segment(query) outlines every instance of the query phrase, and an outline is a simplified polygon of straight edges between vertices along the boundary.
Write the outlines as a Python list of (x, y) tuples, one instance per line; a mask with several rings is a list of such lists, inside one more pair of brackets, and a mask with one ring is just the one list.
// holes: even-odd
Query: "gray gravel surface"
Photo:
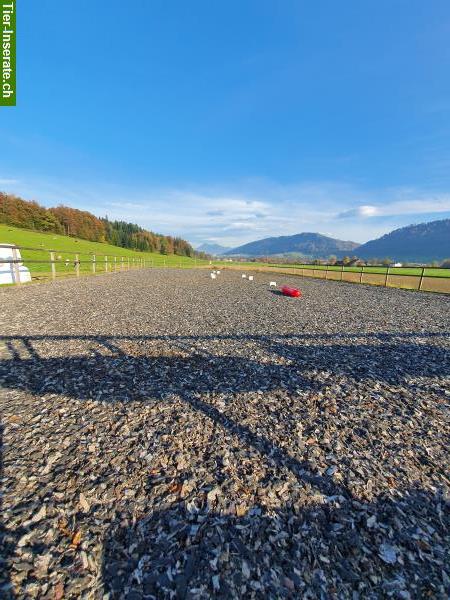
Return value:
[(154, 270), (115, 274), (0, 291), (1, 316), (0, 405), (2, 432), (0, 598), (52, 599), (231, 598), (399, 598), (448, 598), (450, 593), (449, 544), (449, 362), (450, 299), (444, 296), (280, 276), (277, 283), (301, 286), (303, 299), (285, 298), (267, 287), (274, 275), (256, 274), (253, 282), (241, 279), (239, 272), (222, 272), (214, 282), (207, 271)]

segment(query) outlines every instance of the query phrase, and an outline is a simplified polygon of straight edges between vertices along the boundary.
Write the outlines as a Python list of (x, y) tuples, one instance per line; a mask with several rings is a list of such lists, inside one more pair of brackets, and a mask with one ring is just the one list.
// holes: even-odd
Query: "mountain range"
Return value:
[(195, 249), (199, 252), (203, 252), (210, 255), (215, 256), (219, 256), (224, 254), (230, 250), (230, 248), (218, 244), (212, 243), (204, 243)]
[(338, 240), (318, 233), (305, 232), (299, 234), (288, 236), (273, 237), (245, 244), (225, 253), (229, 255), (264, 256), (284, 254), (297, 254), (307, 258), (315, 258), (352, 253), (358, 246), (356, 242)]
[(248, 243), (232, 249), (228, 249), (217, 244), (204, 244), (198, 249), (211, 254), (230, 256), (257, 257), (283, 255), (295, 255), (308, 259), (320, 258), (325, 259), (332, 255), (341, 258), (346, 255), (355, 256), (364, 259), (383, 259), (388, 257), (395, 261), (424, 262), (438, 261), (450, 257), (450, 218), (426, 223), (411, 225), (397, 229), (379, 238), (360, 244), (350, 241), (344, 241), (316, 233), (305, 232), (289, 236), (272, 237)]

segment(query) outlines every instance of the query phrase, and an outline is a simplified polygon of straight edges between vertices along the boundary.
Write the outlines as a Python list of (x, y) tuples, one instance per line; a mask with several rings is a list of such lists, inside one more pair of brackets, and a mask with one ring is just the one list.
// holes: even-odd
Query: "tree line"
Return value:
[[(293, 265), (300, 264), (342, 266), (393, 266), (394, 262), (390, 257), (381, 258), (361, 259), (356, 256), (345, 256), (339, 259), (334, 254), (325, 259), (303, 257), (299, 255), (297, 256), (269, 256), (232, 258), (236, 262), (261, 262), (270, 264), (275, 262), (279, 264)], [(407, 261), (400, 261), (401, 267), (413, 267), (422, 266), (446, 268), (450, 268), (450, 258), (446, 258), (441, 261), (433, 261), (426, 263), (418, 263)]]
[(55, 233), (97, 242), (106, 242), (117, 246), (135, 250), (153, 252), (167, 255), (172, 254), (191, 257), (197, 254), (189, 243), (181, 238), (163, 235), (148, 231), (135, 224), (119, 221), (110, 221), (107, 217), (99, 218), (88, 212), (61, 205), (53, 208), (46, 208), (33, 201), (28, 201), (13, 195), (0, 192), (0, 223), (38, 231)]

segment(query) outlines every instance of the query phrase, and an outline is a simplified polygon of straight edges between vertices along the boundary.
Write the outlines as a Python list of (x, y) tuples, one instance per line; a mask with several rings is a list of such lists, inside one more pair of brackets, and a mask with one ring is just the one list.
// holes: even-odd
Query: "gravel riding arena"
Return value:
[[(449, 522), (449, 360), (450, 296), (259, 273), (251, 282), (236, 271), (223, 271), (212, 281), (209, 271), (153, 269), (1, 290), (0, 382), (1, 450), (0, 598), (97, 599), (212, 598), (392, 599), (448, 598), (450, 591)], [(269, 280), (301, 287), (303, 298), (286, 298), (269, 286)]]

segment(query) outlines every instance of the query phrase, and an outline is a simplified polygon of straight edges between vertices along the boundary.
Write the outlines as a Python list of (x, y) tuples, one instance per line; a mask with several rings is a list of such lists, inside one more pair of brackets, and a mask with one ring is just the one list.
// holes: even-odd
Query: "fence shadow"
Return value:
[[(309, 569), (311, 590), (318, 598), (333, 594), (331, 587), (324, 593), (324, 582), (338, 579), (345, 590), (356, 590), (361, 568), (372, 568), (380, 586), (391, 586), (392, 594), (402, 592), (401, 569), (385, 562), (379, 555), (380, 544), (389, 542), (379, 531), (363, 526), (366, 515), (381, 514), (386, 521), (394, 520), (400, 509), (406, 517), (401, 519), (410, 530), (402, 540), (402, 552), (411, 552), (413, 557), (419, 557), (420, 549), (415, 540), (408, 541), (416, 516), (420, 525), (443, 529), (439, 501), (421, 489), (404, 490), (398, 501), (386, 498), (361, 507), (361, 523), (347, 520), (345, 511), (352, 499), (350, 491), (330, 478), (309, 470), (308, 464), (300, 462), (281, 446), (270, 432), (255, 430), (237, 421), (228, 410), (220, 410), (209, 398), (211, 394), (226, 395), (231, 409), (236, 394), (263, 390), (260, 407), (264, 410), (264, 393), (280, 389), (289, 394), (323, 389), (323, 381), (314, 375), (317, 371), (325, 371), (359, 381), (364, 378), (407, 387), (414, 376), (438, 379), (450, 375), (449, 357), (444, 348), (419, 335), (420, 343), (416, 343), (407, 336), (381, 336), (366, 344), (351, 339), (318, 339), (307, 345), (297, 336), (285, 337), (284, 342), (264, 335), (258, 341), (274, 360), (262, 362), (235, 355), (225, 356), (206, 351), (183, 354), (185, 338), (170, 337), (173, 355), (132, 355), (122, 349), (120, 337), (94, 337), (105, 354), (52, 357), (39, 356), (32, 338), (18, 338), (28, 353), (26, 358), (21, 357), (12, 340), (6, 339), (10, 356), (0, 362), (0, 380), (6, 388), (23, 390), (37, 396), (54, 393), (79, 400), (125, 403), (132, 401), (159, 402), (174, 396), (234, 435), (241, 445), (253, 448), (271, 464), (291, 471), (300, 483), (306, 482), (328, 497), (342, 498), (340, 508), (332, 504), (299, 510), (295, 505), (280, 506), (272, 515), (256, 505), (248, 516), (239, 519), (208, 510), (194, 514), (188, 513), (184, 502), (180, 501), (166, 511), (149, 514), (132, 527), (120, 525), (125, 521), (122, 514), (112, 525), (105, 538), (103, 572), (105, 588), (116, 598), (128, 598), (132, 591), (157, 597), (184, 597), (189, 587), (205, 584), (209, 594), (232, 598), (244, 586), (258, 596), (257, 580), (264, 583), (268, 597), (288, 597), (305, 591), (295, 569)], [(436, 574), (431, 555), (411, 561), (424, 589), (436, 590)], [(228, 544), (228, 580), (217, 578), (216, 549)], [(265, 547), (279, 533), (284, 541), (271, 552), (269, 565)], [(7, 567), (14, 552), (13, 546), (4, 545), (3, 566)], [(320, 548), (328, 547), (331, 563), (320, 559)], [(255, 549), (255, 543), (261, 532), (265, 541)], [(253, 588), (247, 573), (255, 574)]]
[[(334, 375), (344, 375), (358, 380), (362, 378), (404, 385), (413, 377), (447, 377), (450, 373), (450, 354), (443, 346), (423, 341), (419, 344), (408, 340), (394, 342), (381, 338), (370, 344), (358, 343), (348, 339), (323, 343), (304, 344), (296, 339), (281, 342), (268, 337), (261, 337), (260, 344), (275, 360), (262, 363), (239, 355), (216, 355), (202, 349), (200, 354), (194, 348), (191, 355), (180, 354), (189, 347), (182, 338), (179, 345), (172, 348), (172, 355), (128, 355), (113, 338), (99, 338), (98, 347), (108, 351), (108, 355), (97, 353), (93, 356), (79, 355), (56, 357), (40, 357), (29, 340), (20, 338), (29, 356), (23, 359), (10, 340), (6, 341), (11, 357), (0, 361), (0, 376), (5, 387), (25, 390), (37, 395), (56, 393), (79, 399), (105, 400), (109, 402), (119, 402), (151, 398), (160, 399), (169, 394), (176, 394), (189, 399), (191, 394), (200, 395), (211, 392), (232, 394), (234, 393), (282, 388), (291, 391), (314, 388), (315, 382), (309, 370), (324, 371)], [(103, 398), (105, 389), (109, 391), (107, 397)]]

